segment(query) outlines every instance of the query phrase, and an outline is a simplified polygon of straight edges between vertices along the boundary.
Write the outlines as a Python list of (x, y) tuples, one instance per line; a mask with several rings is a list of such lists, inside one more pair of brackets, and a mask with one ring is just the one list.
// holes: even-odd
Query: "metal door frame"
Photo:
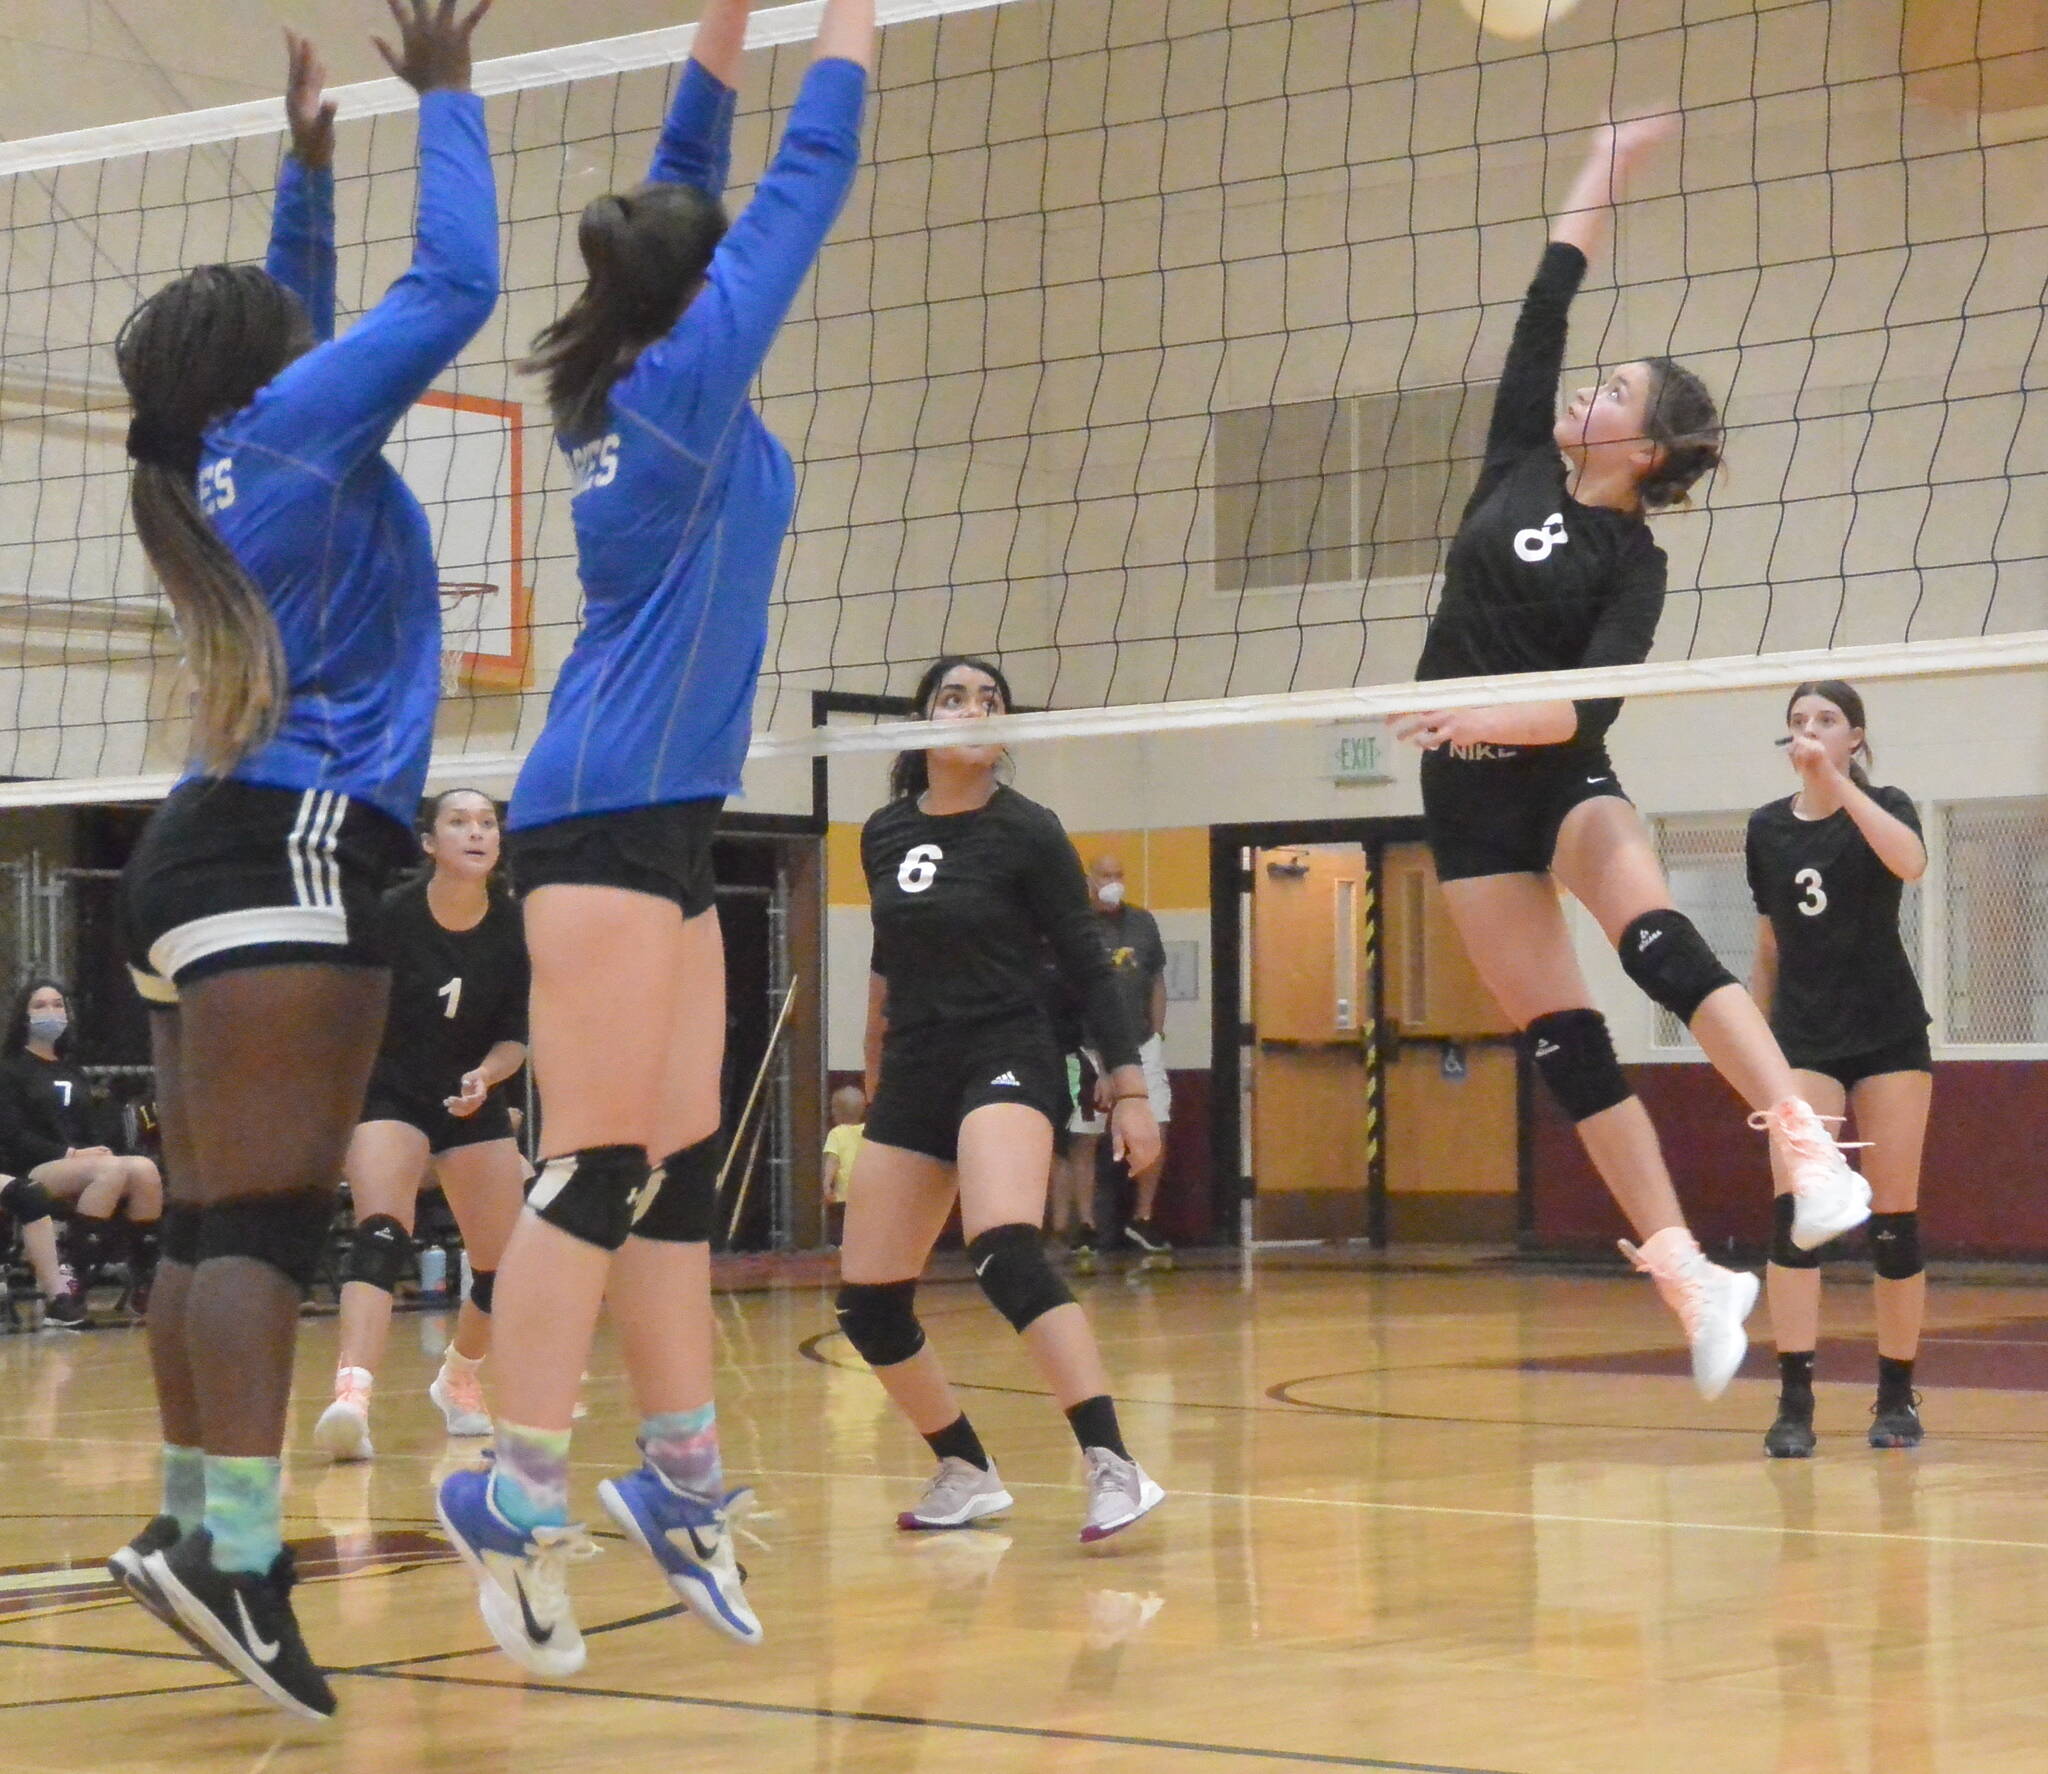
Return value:
[[(1242, 863), (1242, 852), (1294, 844), (1359, 843), (1364, 854), (1372, 905), (1379, 905), (1384, 878), (1383, 857), (1386, 844), (1419, 841), (1425, 834), (1420, 816), (1386, 816), (1373, 818), (1284, 820), (1211, 826), (1210, 831), (1212, 1002), (1211, 1117), (1212, 1209), (1218, 1226), (1237, 1226), (1239, 1242), (1247, 1241), (1249, 1209), (1257, 1191), (1244, 1163), (1243, 1054), (1253, 1031), (1241, 988), (1248, 935), (1241, 902), (1251, 883)], [(1366, 1163), (1366, 1241), (1376, 1251), (1387, 1247), (1387, 1209), (1384, 1140), (1369, 1136)], [(1383, 914), (1368, 923), (1368, 960), (1371, 1019), (1376, 1031), (1384, 1029), (1384, 949), (1379, 937)], [(1385, 1127), (1384, 1072), (1376, 1057), (1370, 1067), (1372, 1125)]]

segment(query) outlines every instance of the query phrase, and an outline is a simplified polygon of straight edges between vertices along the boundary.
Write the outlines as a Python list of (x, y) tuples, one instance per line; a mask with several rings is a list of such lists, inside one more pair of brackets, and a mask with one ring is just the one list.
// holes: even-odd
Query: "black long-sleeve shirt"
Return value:
[(467, 931), (449, 930), (433, 916), (424, 877), (403, 883), (386, 894), (380, 907), (393, 972), (385, 1032), (375, 1066), (376, 1081), (385, 1088), (438, 1101), (459, 1091), (462, 1078), (501, 1041), (526, 1042), (530, 970), (520, 909), (511, 899), (493, 896), (483, 919)]
[(47, 1162), (65, 1157), (69, 1150), (94, 1144), (87, 1079), (65, 1060), (47, 1061), (24, 1048), (0, 1058), (0, 1174), (20, 1176)]
[(1041, 966), (1041, 942), (1050, 944), (1062, 977), (1082, 1001), (1087, 1028), (1109, 1068), (1137, 1064), (1140, 1039), (1118, 986), (1078, 859), (1056, 814), (1007, 787), (1000, 787), (981, 809), (949, 815), (926, 815), (911, 796), (891, 801), (869, 818), (863, 831), (862, 856), (873, 908), (873, 970), (887, 982), (886, 1015), (891, 1034), (1011, 1015), (1049, 1018)]
[[(1482, 470), (1446, 558), (1443, 589), (1416, 672), (1420, 681), (1639, 663), (1647, 657), (1662, 613), (1667, 561), (1640, 515), (1580, 504), (1566, 491), (1566, 471), (1553, 436), (1570, 304), (1586, 271), (1586, 259), (1574, 246), (1552, 242), (1526, 295), (1496, 395)], [(1596, 747), (1620, 711), (1620, 698), (1577, 701), (1578, 727), (1571, 746)]]

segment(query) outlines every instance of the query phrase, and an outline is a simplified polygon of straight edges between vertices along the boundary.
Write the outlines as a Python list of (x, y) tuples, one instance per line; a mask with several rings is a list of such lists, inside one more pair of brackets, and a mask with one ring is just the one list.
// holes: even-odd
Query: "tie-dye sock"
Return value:
[(212, 1563), (218, 1571), (230, 1573), (268, 1573), (281, 1550), (281, 1462), (277, 1457), (204, 1455), (205, 1506), (203, 1524), (212, 1537)]
[(163, 1513), (177, 1520), (181, 1535), (190, 1535), (203, 1524), (206, 1500), (206, 1479), (204, 1457), (202, 1449), (165, 1443), (162, 1450)]
[(565, 1525), (568, 1519), (568, 1457), (572, 1432), (539, 1429), (499, 1420), (495, 1427), (496, 1456), (490, 1496), (497, 1509), (514, 1527), (529, 1531), (537, 1527)]
[(650, 1465), (676, 1489), (703, 1501), (719, 1502), (724, 1496), (724, 1480), (714, 1404), (708, 1404), (694, 1411), (661, 1413), (643, 1419), (638, 1441)]

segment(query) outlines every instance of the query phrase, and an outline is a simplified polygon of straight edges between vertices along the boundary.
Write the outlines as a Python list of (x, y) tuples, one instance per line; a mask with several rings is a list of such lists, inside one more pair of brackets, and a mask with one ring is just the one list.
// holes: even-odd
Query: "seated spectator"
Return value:
[[(857, 1086), (847, 1085), (834, 1092), (830, 1100), (831, 1127), (824, 1145), (823, 1194), (828, 1207), (843, 1208), (847, 1196), (847, 1190), (862, 1143), (867, 1102), (863, 1091)], [(842, 1216), (834, 1214), (828, 1243), (837, 1244), (838, 1221)]]
[(157, 1166), (147, 1158), (117, 1154), (94, 1126), (96, 1103), (84, 1074), (68, 1060), (72, 1034), (65, 988), (53, 979), (30, 980), (18, 993), (0, 1045), (0, 1170), (18, 1179), (7, 1194), (17, 1196), (23, 1182), (36, 1185), (42, 1206), (68, 1210), (72, 1218), (72, 1266), (87, 1277), (99, 1261), (126, 1260), (133, 1274), (139, 1267), (139, 1228), (153, 1228), (161, 1213), (163, 1190)]

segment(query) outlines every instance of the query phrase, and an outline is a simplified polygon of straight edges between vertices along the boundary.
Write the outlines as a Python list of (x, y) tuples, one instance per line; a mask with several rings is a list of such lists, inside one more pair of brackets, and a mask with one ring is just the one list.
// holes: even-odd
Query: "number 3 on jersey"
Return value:
[(1816, 868), (1809, 867), (1799, 870), (1794, 877), (1794, 885), (1804, 890), (1804, 896), (1799, 903), (1798, 910), (1807, 917), (1816, 916), (1825, 911), (1829, 902), (1823, 884), (1821, 872)]
[(445, 1019), (453, 1020), (458, 1014), (463, 982), (461, 976), (454, 976), (437, 991), (436, 995), (446, 999), (444, 1014)]
[(910, 849), (899, 866), (897, 877), (899, 887), (906, 893), (920, 893), (929, 888), (936, 877), (938, 863), (943, 859), (943, 850), (935, 844), (921, 844)]

